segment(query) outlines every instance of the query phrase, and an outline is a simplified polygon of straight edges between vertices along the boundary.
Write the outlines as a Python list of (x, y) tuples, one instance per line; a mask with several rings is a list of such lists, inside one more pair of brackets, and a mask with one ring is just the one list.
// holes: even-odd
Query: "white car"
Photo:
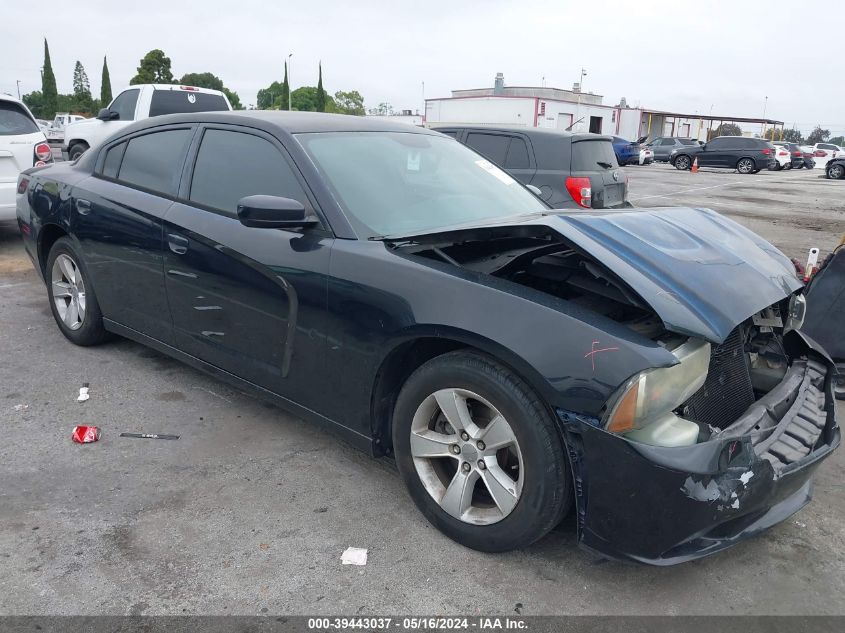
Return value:
[(70, 160), (74, 160), (88, 149), (98, 144), (119, 130), (135, 121), (167, 114), (209, 111), (224, 111), (232, 109), (227, 97), (220, 91), (196, 87), (164, 84), (142, 84), (131, 86), (116, 96), (108, 106), (100, 110), (96, 118), (70, 124), (65, 128), (61, 154)]
[(654, 151), (650, 147), (642, 146), (640, 151), (639, 160), (639, 165), (646, 165), (650, 164), (654, 162)]
[(776, 170), (788, 169), (792, 169), (792, 157), (789, 148), (777, 143), (773, 143), (774, 149), (774, 157), (777, 161)]
[[(829, 143), (816, 143), (813, 147), (817, 162), (820, 162), (825, 165), (830, 159), (838, 157), (845, 156), (845, 149), (837, 145)], [(824, 152), (823, 156), (818, 152)]]
[(29, 109), (20, 100), (0, 93), (0, 221), (14, 220), (16, 216), (16, 194), (18, 177), (21, 171), (37, 166), (45, 165), (52, 162), (52, 152), (45, 136)]

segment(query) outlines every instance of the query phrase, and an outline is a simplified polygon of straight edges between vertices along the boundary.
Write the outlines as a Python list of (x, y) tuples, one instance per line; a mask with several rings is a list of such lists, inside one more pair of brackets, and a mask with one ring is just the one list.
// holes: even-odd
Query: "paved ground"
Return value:
[[(428, 525), (414, 508), (390, 462), (371, 459), (289, 415), (134, 343), (119, 341), (96, 348), (75, 348), (61, 336), (51, 320), (44, 287), (37, 281), (13, 228), (0, 230), (0, 614), (359, 613), (511, 613), (519, 602), (523, 614), (845, 614), (845, 452), (839, 450), (818, 472), (815, 502), (791, 519), (755, 539), (709, 559), (663, 570), (599, 560), (574, 548), (574, 529), (569, 521), (526, 551), (489, 556), (457, 546)], [(729, 213), (794, 255), (803, 256), (811, 243), (829, 249), (845, 226), (842, 211), (832, 208), (845, 192), (845, 183), (827, 183), (806, 172), (741, 177), (730, 173), (692, 175), (654, 166), (630, 169), (633, 197), (668, 204), (710, 206)], [(85, 447), (70, 443), (70, 429), (77, 423), (99, 424), (104, 430), (102, 441)], [(369, 548), (369, 564), (362, 568), (340, 566), (340, 554), (348, 545)], [(179, 441), (134, 440), (117, 437), (121, 431), (177, 433)], [(79, 405), (75, 397), (82, 382), (91, 383), (91, 400)]]

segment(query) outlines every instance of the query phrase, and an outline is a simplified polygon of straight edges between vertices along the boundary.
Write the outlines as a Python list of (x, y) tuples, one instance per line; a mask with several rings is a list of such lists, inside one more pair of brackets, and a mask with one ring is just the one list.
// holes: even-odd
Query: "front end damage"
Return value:
[(832, 365), (811, 342), (796, 335), (791, 342), (796, 353), (781, 382), (750, 405), (733, 423), (723, 429), (713, 429), (706, 440), (682, 447), (655, 446), (633, 441), (602, 429), (600, 420), (559, 410), (576, 484), (579, 541), (582, 546), (610, 557), (631, 559), (657, 565), (670, 565), (714, 553), (764, 530), (792, 515), (811, 500), (814, 469), (840, 444), (840, 431), (835, 421), (832, 388)]
[[(479, 227), (391, 241), (396, 249), (494, 277), (577, 307), (580, 321), (617, 323), (664, 350), (671, 361), (659, 366), (626, 366), (636, 373), (592, 410), (563, 395), (555, 406), (568, 449), (574, 479), (580, 545), (605, 555), (665, 566), (715, 553), (784, 520), (811, 500), (813, 471), (840, 443), (833, 398), (834, 365), (823, 349), (800, 332), (806, 307), (790, 260), (761, 238), (710, 210), (666, 209), (613, 213), (570, 214), (496, 227)], [(573, 376), (597, 386), (612, 385), (606, 360), (597, 368), (589, 351), (590, 365)]]

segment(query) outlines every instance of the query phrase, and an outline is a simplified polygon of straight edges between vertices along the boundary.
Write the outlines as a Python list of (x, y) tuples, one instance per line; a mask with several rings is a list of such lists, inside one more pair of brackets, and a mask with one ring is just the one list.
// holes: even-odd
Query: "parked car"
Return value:
[(673, 151), (670, 155), (670, 163), (681, 171), (689, 169), (697, 157), (699, 167), (710, 167), (734, 169), (741, 174), (756, 173), (763, 169), (774, 168), (777, 164), (774, 147), (771, 143), (763, 139), (737, 136), (719, 136), (702, 145), (690, 145)]
[(633, 164), (640, 164), (640, 155), (641, 143), (646, 137), (641, 138), (636, 141), (629, 141), (623, 138), (617, 136), (613, 136), (613, 148), (616, 155), (618, 164), (622, 166)]
[(825, 168), (826, 177), (830, 179), (841, 179), (845, 178), (845, 156), (842, 157), (834, 158), (827, 161)]
[(781, 149), (789, 153), (790, 163), (787, 169), (799, 169), (805, 166), (804, 154), (798, 144), (785, 141), (773, 141), (773, 145), (776, 147), (779, 157)]
[(645, 146), (641, 146), (639, 158), (639, 165), (646, 165), (650, 164), (654, 162), (654, 153), (652, 149)]
[(108, 106), (100, 110), (96, 118), (68, 125), (64, 131), (62, 149), (63, 156), (68, 160), (75, 160), (87, 150), (134, 121), (173, 113), (232, 110), (226, 95), (220, 91), (189, 86), (162, 84), (140, 84), (131, 86), (116, 96)]
[[(606, 555), (665, 565), (712, 554), (787, 518), (810, 500), (813, 472), (840, 442), (831, 386), (832, 364), (814, 342), (801, 336), (803, 290), (789, 258), (749, 230), (711, 210), (687, 208), (563, 212), (551, 209), (504, 171), (456, 141), (431, 130), (359, 117), (300, 112), (243, 112), (175, 114), (136, 122), (73, 162), (25, 172), (18, 183), (18, 217), (26, 250), (47, 286), (48, 301), (59, 330), (72, 343), (92, 346), (112, 334), (123, 335), (259, 395), (329, 428), (376, 455), (392, 455), (412, 498), (430, 523), (466, 547), (493, 552), (525, 547), (556, 526), (575, 505), (578, 544)], [(588, 152), (603, 152), (601, 143), (571, 136), (570, 145), (595, 142)]]
[(88, 120), (84, 116), (71, 114), (66, 112), (56, 113), (52, 122), (50, 122), (49, 126), (45, 133), (49, 142), (59, 142), (63, 141), (65, 128), (72, 123)]
[(845, 155), (845, 150), (837, 145), (829, 143), (817, 143), (812, 147), (819, 152), (824, 152), (824, 154), (816, 154), (817, 157), (824, 159), (824, 161), (841, 156)]
[(46, 138), (29, 109), (22, 101), (8, 95), (0, 94), (0, 221), (8, 221), (16, 219), (16, 188), (20, 172), (30, 168), (52, 162), (52, 153)]
[(697, 139), (678, 137), (658, 137), (647, 143), (646, 146), (652, 149), (654, 153), (654, 160), (661, 162), (669, 162), (672, 151), (679, 149), (683, 149), (684, 146), (693, 146), (698, 145)]
[(792, 158), (792, 154), (789, 148), (783, 142), (773, 142), (773, 153), (776, 162), (772, 167), (773, 170), (793, 169)]
[(627, 200), (628, 180), (623, 171), (619, 169), (609, 137), (592, 134), (574, 134), (555, 130), (497, 127), (448, 126), (435, 128), (437, 131), (452, 137), (471, 148), (502, 169), (523, 184), (539, 188), (539, 197), (554, 208), (613, 208), (629, 206)]

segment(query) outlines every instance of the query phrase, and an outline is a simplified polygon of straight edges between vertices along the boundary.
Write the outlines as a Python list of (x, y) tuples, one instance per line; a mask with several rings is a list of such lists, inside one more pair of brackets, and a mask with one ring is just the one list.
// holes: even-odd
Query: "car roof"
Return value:
[(18, 99), (11, 95), (4, 93), (0, 93), (0, 100), (14, 102), (18, 104), (24, 105), (22, 101)]
[(516, 126), (503, 126), (497, 125), (493, 126), (487, 125), (472, 125), (462, 124), (452, 125), (446, 124), (444, 125), (434, 125), (430, 128), (434, 130), (447, 129), (454, 129), (478, 131), (517, 133), (525, 134), (531, 136), (560, 137), (562, 136), (569, 137), (576, 135), (571, 132), (561, 130), (544, 128), (531, 128)]
[(438, 133), (405, 123), (387, 121), (372, 117), (311, 112), (248, 110), (218, 111), (172, 114), (145, 119), (124, 129), (124, 133), (168, 124), (189, 123), (224, 123), (249, 126), (290, 134), (329, 132), (359, 132), (374, 131), (414, 133), (434, 135)]

